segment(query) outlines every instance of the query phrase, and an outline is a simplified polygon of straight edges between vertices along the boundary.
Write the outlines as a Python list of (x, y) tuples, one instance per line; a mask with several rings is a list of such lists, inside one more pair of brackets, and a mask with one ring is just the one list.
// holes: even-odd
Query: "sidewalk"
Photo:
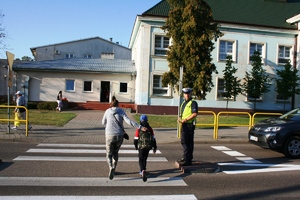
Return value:
[[(64, 111), (67, 112), (74, 112), (78, 115), (63, 127), (33, 125), (33, 128), (28, 132), (28, 137), (25, 136), (25, 127), (23, 124), (19, 130), (12, 130), (8, 133), (8, 124), (0, 124), (0, 141), (30, 142), (47, 143), (69, 143), (92, 144), (105, 144), (105, 134), (104, 127), (101, 123), (104, 111), (85, 110), (79, 111), (75, 111)], [(248, 141), (247, 137), (248, 131), (248, 127), (239, 127), (219, 129), (218, 134), (218, 139), (213, 139), (213, 129), (196, 129), (195, 134), (195, 143), (239, 143)], [(177, 136), (177, 129), (170, 129), (156, 128), (154, 132), (159, 144), (180, 142), (180, 140)], [(124, 140), (124, 144), (132, 144), (133, 136), (134, 138), (135, 129), (124, 122), (125, 130), (130, 135), (130, 140)], [(129, 118), (133, 119), (132, 114), (127, 111)]]

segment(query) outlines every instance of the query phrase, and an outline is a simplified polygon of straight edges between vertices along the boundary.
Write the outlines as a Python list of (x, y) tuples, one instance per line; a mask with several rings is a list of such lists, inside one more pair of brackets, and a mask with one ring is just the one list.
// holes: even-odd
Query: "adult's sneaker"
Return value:
[(115, 170), (114, 168), (110, 168), (109, 177), (110, 181), (111, 180), (114, 178), (114, 174)]
[(17, 130), (17, 127), (15, 126), (10, 129)]

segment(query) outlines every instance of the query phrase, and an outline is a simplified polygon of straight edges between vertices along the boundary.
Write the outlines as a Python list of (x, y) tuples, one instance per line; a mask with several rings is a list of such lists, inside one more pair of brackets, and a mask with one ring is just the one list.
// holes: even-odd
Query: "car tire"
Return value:
[(300, 137), (298, 136), (293, 136), (289, 138), (288, 138), (285, 143), (283, 151), (283, 153), (286, 157), (294, 159), (299, 158), (300, 158)]

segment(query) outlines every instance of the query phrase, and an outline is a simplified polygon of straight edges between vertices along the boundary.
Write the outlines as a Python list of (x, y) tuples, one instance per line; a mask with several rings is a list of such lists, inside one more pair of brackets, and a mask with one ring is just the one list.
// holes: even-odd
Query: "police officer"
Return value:
[(182, 123), (181, 136), (181, 142), (183, 149), (183, 156), (181, 160), (178, 161), (183, 162), (181, 165), (184, 166), (189, 166), (192, 164), (194, 145), (194, 133), (196, 121), (196, 119), (198, 112), (198, 105), (196, 101), (192, 99), (192, 89), (190, 88), (183, 88), (182, 91), (184, 95), (184, 101), (181, 105), (180, 110), (180, 116), (178, 119), (178, 123)]

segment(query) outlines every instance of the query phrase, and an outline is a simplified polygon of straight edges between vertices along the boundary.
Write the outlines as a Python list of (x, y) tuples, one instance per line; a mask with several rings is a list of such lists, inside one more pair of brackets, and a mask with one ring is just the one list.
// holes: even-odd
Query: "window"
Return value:
[(128, 83), (122, 83), (121, 81), (120, 86), (120, 92), (123, 93), (127, 93), (127, 87), (128, 89), (127, 84)]
[(290, 50), (291, 52), (291, 47), (283, 46), (279, 46), (278, 49), (278, 64), (283, 64), (283, 65), (287, 63), (290, 59), (290, 54), (291, 56)]
[(217, 89), (218, 87), (217, 94), (217, 99), (224, 99), (225, 87), (225, 80), (221, 78), (218, 78), (217, 81)]
[(225, 61), (227, 56), (231, 55), (232, 56), (232, 60), (235, 61), (236, 61), (235, 48), (235, 44), (236, 46), (235, 42), (231, 41), (228, 41), (220, 40), (219, 45), (219, 61)]
[(233, 96), (229, 98), (225, 97), (226, 90), (225, 85), (226, 83), (224, 79), (222, 78), (218, 78), (217, 81), (217, 89), (218, 87), (217, 94), (217, 99), (219, 100), (230, 99), (234, 99), (234, 97)]
[(83, 56), (85, 57), (83, 58), (92, 58), (92, 55), (88, 54)]
[(75, 80), (66, 80), (65, 83), (66, 91), (70, 92), (74, 92), (75, 90)]
[(165, 36), (157, 35), (155, 35), (155, 50), (154, 54), (157, 55), (166, 55), (167, 51), (169, 47), (169, 38)]
[(166, 96), (170, 95), (168, 94), (169, 88), (167, 87), (162, 87), (162, 76), (160, 75), (153, 75), (153, 95), (158, 96)]
[(74, 54), (72, 54), (68, 53), (67, 55), (66, 53), (66, 58), (73, 58), (74, 56)]
[(265, 49), (266, 45), (264, 43), (260, 43), (250, 42), (249, 45), (249, 53), (248, 57), (249, 55), (248, 59), (249, 63), (251, 63), (251, 59), (250, 61), (252, 55), (253, 55), (255, 51), (258, 51), (260, 54), (261, 59), (262, 63), (265, 63), (266, 54), (266, 50)]
[[(255, 101), (262, 101), (263, 100), (261, 95), (260, 97), (259, 97), (255, 99), (254, 97), (250, 97), (247, 93), (247, 101), (251, 101), (249, 102), (257, 100)], [(262, 95), (263, 95), (263, 94), (262, 93)]]
[(259, 51), (261, 56), (262, 56), (262, 47), (263, 45), (262, 44), (250, 43), (250, 58), (254, 53), (255, 51)]
[(92, 92), (92, 81), (84, 81), (83, 86), (83, 91), (86, 92)]

